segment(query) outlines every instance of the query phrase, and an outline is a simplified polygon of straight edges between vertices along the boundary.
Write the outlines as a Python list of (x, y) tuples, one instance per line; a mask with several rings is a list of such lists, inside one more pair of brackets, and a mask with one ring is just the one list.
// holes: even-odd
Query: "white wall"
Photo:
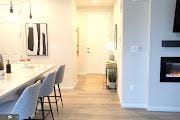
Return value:
[[(19, 39), (21, 39), (20, 34), (21, 29), (20, 28), (20, 16), (19, 12), (21, 7), (19, 6), (21, 5), (14, 5), (14, 14), (10, 14), (9, 11), (9, 6), (8, 4), (4, 4), (0, 6), (0, 37), (1, 35), (0, 42), (0, 53), (3, 54), (5, 62), (7, 57), (7, 59), (11, 58), (11, 61), (14, 61), (15, 56), (19, 57), (20, 59), (20, 54), (22, 50), (22, 47), (16, 47), (18, 46), (22, 46), (22, 41)], [(10, 39), (14, 38), (13, 39), (13, 40)], [(7, 48), (9, 49), (6, 49)]]
[(179, 48), (165, 48), (161, 47), (162, 40), (179, 40), (180, 34), (178, 33), (173, 33), (173, 26), (176, 0), (152, 0), (138, 1), (134, 2), (131, 0), (124, 0), (123, 9), (123, 20), (124, 24), (123, 31), (123, 82), (122, 95), (123, 93), (122, 102), (122, 107), (131, 107), (146, 108), (150, 111), (173, 111), (180, 112), (180, 103), (179, 105), (180, 98), (179, 94), (180, 88), (180, 83), (160, 83), (160, 58), (168, 56), (173, 57), (173, 56), (177, 57), (180, 56)]
[(180, 88), (180, 83), (160, 83), (160, 57), (165, 56), (163, 57), (170, 56), (176, 56), (176, 57), (180, 56), (180, 48), (162, 48), (161, 45), (162, 40), (179, 40), (180, 38), (180, 34), (178, 33), (173, 33), (173, 24), (174, 20), (175, 8), (176, 0), (151, 0), (151, 31), (150, 52), (150, 64), (149, 62), (150, 70), (149, 87), (148, 106), (148, 110), (161, 111), (180, 111), (180, 102), (179, 104), (180, 98), (179, 94)]
[(123, 24), (123, 15), (122, 0), (116, 0), (114, 5), (113, 12), (113, 21), (112, 26), (113, 26), (112, 30), (113, 28), (112, 32), (113, 30), (112, 37), (113, 35), (112, 40), (113, 42), (114, 40), (114, 28), (116, 23), (117, 25), (117, 49), (114, 50), (115, 60), (117, 64), (118, 76), (117, 80), (118, 88), (117, 87), (118, 91), (118, 95), (120, 100), (122, 100), (122, 48), (123, 48), (122, 46), (123, 42), (122, 38)]
[(123, 61), (122, 82), (122, 98), (121, 103), (123, 107), (139, 107), (137, 108), (145, 107), (147, 100), (147, 91), (148, 85), (147, 87), (148, 76), (149, 50), (149, 44), (148, 46), (149, 40), (149, 22), (150, 24), (149, 17), (149, 0), (136, 1), (128, 0), (124, 0), (123, 3)]
[[(32, 2), (32, 8), (33, 22), (47, 23), (48, 25), (48, 35), (49, 51), (49, 55), (44, 57), (39, 57), (35, 56), (35, 57), (26, 56), (26, 46), (25, 29), (25, 25), (28, 21), (29, 11), (29, 5), (27, 1), (24, 1), (21, 5), (22, 8), (21, 13), (22, 20), (21, 22), (22, 36), (23, 34), (22, 39), (23, 45), (17, 46), (23, 48), (23, 52), (21, 53), (25, 58), (27, 57), (32, 59), (32, 62), (38, 63), (59, 64), (57, 65), (66, 64), (66, 68), (64, 81), (62, 86), (66, 88), (73, 88), (73, 87), (76, 83), (76, 57), (75, 38), (75, 8), (75, 4), (73, 0), (31, 0)], [(10, 41), (13, 41), (13, 38), (11, 38)]]

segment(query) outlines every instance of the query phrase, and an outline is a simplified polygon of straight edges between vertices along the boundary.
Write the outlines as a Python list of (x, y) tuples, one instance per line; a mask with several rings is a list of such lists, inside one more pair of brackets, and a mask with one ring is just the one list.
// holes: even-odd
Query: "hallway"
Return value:
[(119, 102), (118, 97), (115, 91), (106, 90), (105, 88), (104, 81), (105, 77), (101, 75), (90, 75), (86, 76), (81, 76), (79, 77), (79, 81), (74, 91), (62, 91), (64, 100), (64, 106), (61, 110), (60, 114), (57, 116), (56, 112), (54, 110), (54, 113), (56, 120), (178, 120), (180, 117), (180, 113), (170, 113), (164, 112), (166, 113), (156, 112), (147, 112), (146, 110), (142, 109), (122, 109), (120, 106)]
[(81, 76), (79, 77), (79, 81), (74, 91), (63, 91), (64, 103), (65, 107), (64, 107), (62, 112), (64, 120), (70, 119), (71, 120), (101, 120), (118, 119), (119, 117), (118, 113), (120, 112), (119, 102), (118, 97), (115, 91), (108, 91), (105, 89), (104, 80), (105, 79), (104, 76), (100, 75), (88, 75), (87, 77), (85, 76)]

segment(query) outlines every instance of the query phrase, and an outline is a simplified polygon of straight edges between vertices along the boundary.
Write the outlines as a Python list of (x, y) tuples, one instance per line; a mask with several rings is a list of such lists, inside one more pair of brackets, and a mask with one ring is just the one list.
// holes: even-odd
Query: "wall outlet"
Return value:
[(133, 85), (132, 83), (129, 87), (129, 91), (132, 92), (134, 91), (135, 87), (134, 83)]

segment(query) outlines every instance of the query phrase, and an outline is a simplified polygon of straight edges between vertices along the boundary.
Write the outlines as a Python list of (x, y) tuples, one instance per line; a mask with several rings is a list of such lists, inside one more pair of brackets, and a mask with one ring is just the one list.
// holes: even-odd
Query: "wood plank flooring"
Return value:
[[(105, 88), (104, 81), (105, 77), (102, 75), (89, 75), (87, 76), (81, 76), (79, 77), (79, 81), (75, 89), (76, 90), (68, 91), (62, 91), (63, 97), (64, 105), (63, 109), (61, 106), (60, 109), (61, 109), (59, 115), (56, 112), (55, 105), (53, 105), (55, 120), (180, 120), (180, 113), (157, 112), (147, 112), (146, 110), (142, 109), (124, 109), (120, 107), (120, 105), (117, 94), (115, 90), (106, 90)], [(50, 114), (47, 120), (52, 120)], [(60, 102), (59, 101), (59, 106), (60, 106)]]

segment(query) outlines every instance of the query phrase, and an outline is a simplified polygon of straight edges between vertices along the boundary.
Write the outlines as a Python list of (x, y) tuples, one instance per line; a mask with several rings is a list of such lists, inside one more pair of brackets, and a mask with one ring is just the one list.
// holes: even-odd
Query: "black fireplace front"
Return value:
[(161, 57), (161, 67), (160, 78), (160, 82), (180, 82), (180, 57)]

